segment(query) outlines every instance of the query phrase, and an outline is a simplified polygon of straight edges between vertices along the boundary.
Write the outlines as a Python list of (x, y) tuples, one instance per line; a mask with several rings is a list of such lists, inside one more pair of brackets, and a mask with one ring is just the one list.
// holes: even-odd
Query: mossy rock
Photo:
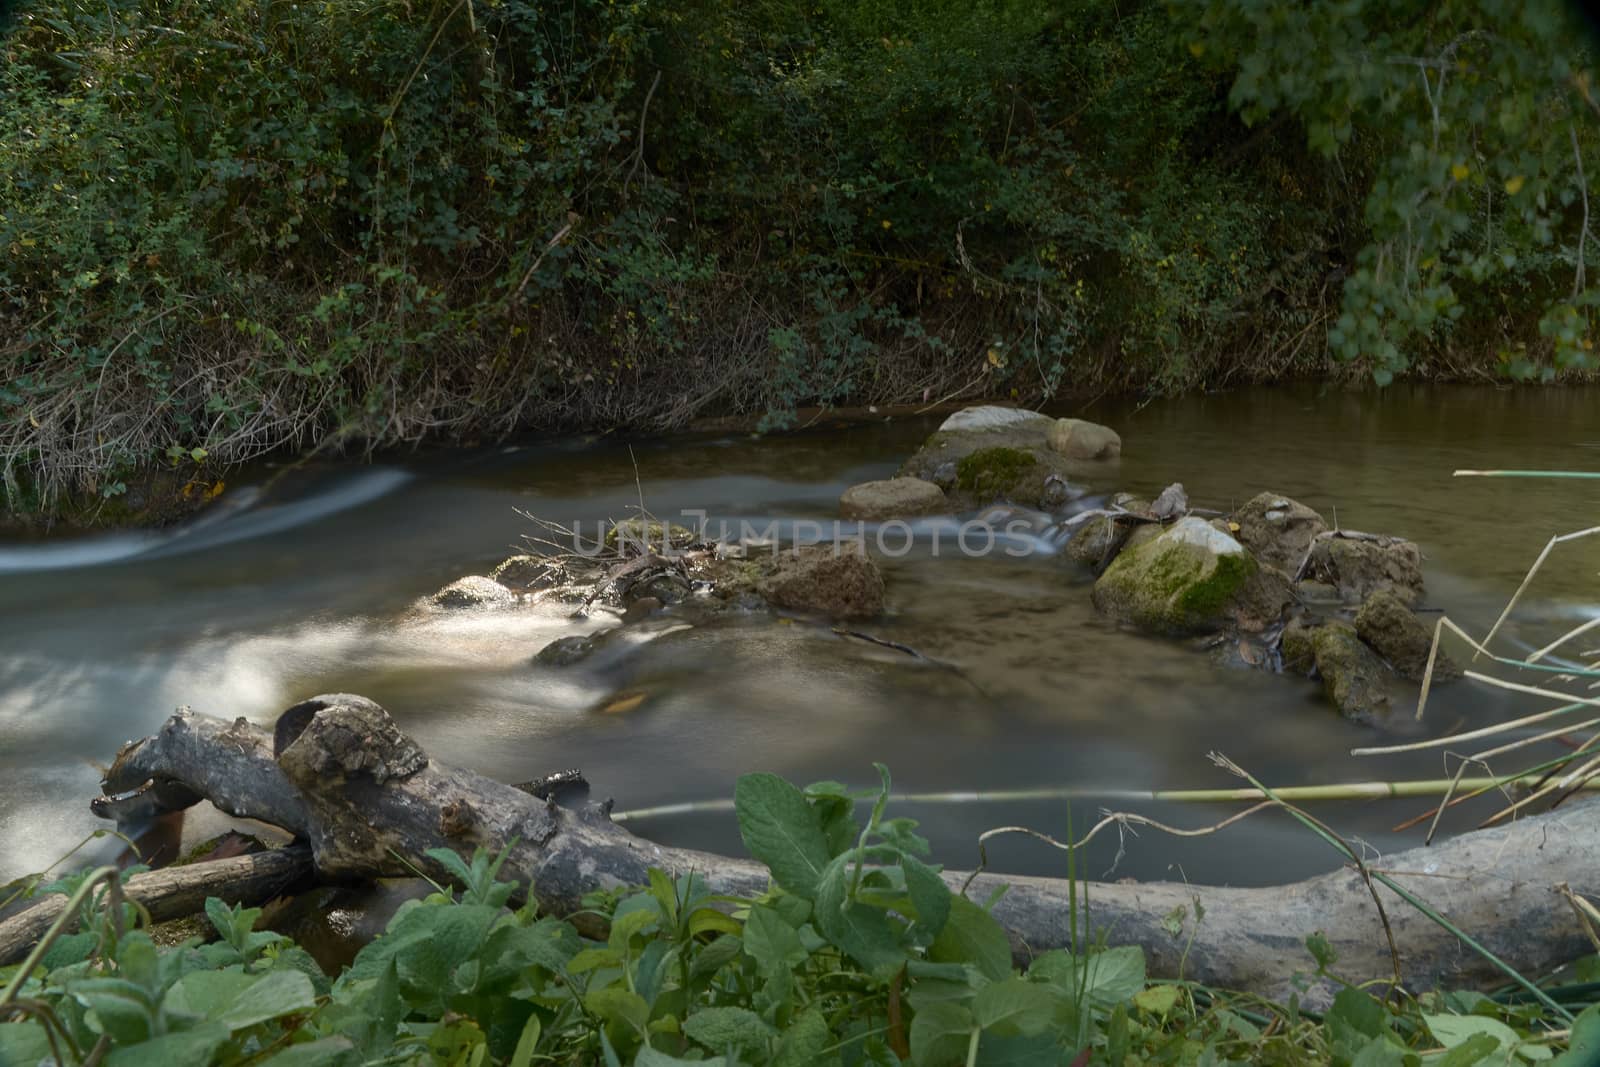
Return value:
[[(1355, 629), (1358, 636), (1385, 659), (1403, 678), (1418, 682), (1423, 680), (1433, 642), (1433, 632), (1393, 591), (1381, 589), (1371, 594), (1355, 617)], [(1434, 665), (1433, 680), (1442, 681), (1462, 677), (1462, 669), (1447, 653), (1440, 651)]]
[(1285, 628), (1281, 637), (1280, 651), (1283, 671), (1306, 676), (1313, 674), (1316, 668), (1314, 640), (1315, 629), (1297, 620)]
[(1358, 722), (1379, 723), (1387, 719), (1392, 709), (1385, 665), (1379, 657), (1362, 642), (1352, 626), (1341, 621), (1324, 625), (1313, 631), (1311, 640), (1317, 672), (1321, 676), (1324, 692), (1343, 716)]
[(1033, 453), (1007, 446), (996, 446), (976, 450), (957, 462), (957, 488), (980, 498), (1006, 498), (1039, 464)]
[(1096, 568), (1106, 562), (1114, 553), (1122, 534), (1113, 518), (1106, 515), (1097, 515), (1079, 524), (1065, 546), (1064, 555), (1074, 562)]
[(1146, 543), (1123, 550), (1095, 584), (1092, 595), (1096, 608), (1117, 619), (1153, 633), (1176, 635), (1208, 633), (1221, 629), (1228, 623), (1235, 600), (1257, 571), (1257, 563), (1236, 541), (1197, 518), (1186, 518)]

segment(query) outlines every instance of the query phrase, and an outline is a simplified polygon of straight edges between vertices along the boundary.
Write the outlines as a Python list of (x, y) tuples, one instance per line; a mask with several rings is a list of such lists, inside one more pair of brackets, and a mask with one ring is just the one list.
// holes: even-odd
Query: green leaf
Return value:
[(934, 868), (909, 855), (904, 855), (900, 864), (904, 875), (906, 888), (916, 912), (918, 935), (926, 942), (937, 938), (948, 920), (954, 895)]
[(763, 973), (770, 974), (779, 970), (790, 970), (803, 964), (809, 957), (796, 930), (771, 908), (758, 905), (751, 907), (743, 932), (743, 949), (757, 964)]
[(977, 1027), (970, 1011), (963, 1005), (940, 1001), (916, 1013), (908, 1034), (914, 1067), (944, 1067), (965, 1063), (972, 1033)]
[(823, 1052), (832, 1041), (828, 1025), (818, 1010), (812, 1009), (800, 1014), (783, 1033), (782, 1037), (771, 1067), (813, 1067), (821, 1058)]
[(1423, 1013), (1423, 1018), (1435, 1040), (1448, 1049), (1453, 1049), (1480, 1035), (1495, 1040), (1495, 1048), (1486, 1061), (1483, 1057), (1469, 1062), (1509, 1063), (1514, 1048), (1524, 1040), (1511, 1027), (1500, 1021), (1483, 1016)]
[(1043, 1032), (1053, 1021), (1061, 992), (1049, 986), (1013, 976), (990, 984), (977, 991), (971, 1010), (978, 1025), (1000, 1037), (1031, 1036)]
[(50, 1045), (43, 1024), (37, 1021), (30, 1020), (16, 1023), (0, 1023), (0, 1064), (39, 1064), (47, 1061), (50, 1055)]
[(830, 852), (815, 811), (796, 787), (776, 775), (759, 773), (741, 776), (735, 787), (735, 805), (742, 840), (752, 856), (768, 866), (779, 886), (809, 900), (815, 895), (817, 884), (830, 859)]
[(584, 1004), (592, 1013), (609, 1022), (622, 1025), (632, 1030), (642, 1033), (649, 1019), (650, 1007), (637, 993), (619, 986), (608, 986), (588, 992), (584, 998)]
[(354, 1046), (348, 1038), (335, 1036), (293, 1045), (274, 1054), (263, 1061), (263, 1067), (321, 1067), (339, 1062), (354, 1051)]
[(1146, 975), (1143, 951), (1137, 946), (1123, 946), (1080, 957), (1063, 950), (1052, 950), (1035, 959), (1029, 969), (1029, 977), (1037, 981), (1045, 981), (1066, 993), (1074, 1002), (1082, 996), (1105, 1009), (1129, 1001), (1144, 987)]
[(694, 1060), (682, 1059), (654, 1049), (647, 1045), (643, 1045), (639, 1049), (633, 1062), (634, 1067), (676, 1067), (693, 1064), (697, 1067), (725, 1067), (726, 1061), (724, 1057), (718, 1056), (703, 1060), (699, 1059)]
[(1430, 1067), (1472, 1067), (1492, 1057), (1493, 1062), (1503, 1064), (1507, 1062), (1507, 1056), (1501, 1051), (1501, 1044), (1499, 1039), (1487, 1033), (1479, 1033), (1472, 1036), (1448, 1049), (1442, 1056), (1430, 1061)]
[(1006, 932), (994, 918), (966, 897), (952, 896), (950, 915), (945, 926), (928, 950), (929, 960), (946, 963), (971, 963), (990, 980), (997, 981), (1010, 976), (1012, 972), (1011, 946)]
[(228, 1041), (230, 1034), (226, 1026), (219, 1023), (207, 1023), (190, 1030), (163, 1035), (141, 1043), (114, 1049), (104, 1060), (107, 1067), (174, 1067), (181, 1065), (208, 1063), (215, 1051)]
[(289, 1014), (308, 1011), (315, 1005), (315, 992), (308, 977), (299, 971), (274, 971), (267, 974), (248, 989), (241, 991), (234, 1001), (216, 1020), (234, 1030), (238, 1030)]
[(1177, 1003), (1181, 992), (1175, 985), (1161, 985), (1145, 989), (1134, 995), (1132, 999), (1133, 1004), (1142, 1010), (1158, 1016), (1164, 1016), (1172, 1010)]
[(749, 1010), (738, 1007), (714, 1007), (700, 1010), (684, 1020), (682, 1028), (686, 1035), (712, 1052), (722, 1052), (732, 1049), (764, 1049), (775, 1032), (760, 1016)]
[(905, 961), (905, 952), (901, 944), (899, 927), (883, 909), (847, 900), (847, 871), (853, 854), (845, 853), (831, 861), (824, 875), (818, 882), (813, 918), (819, 931), (832, 944), (870, 971), (894, 970)]
[(1591, 1004), (1578, 1015), (1572, 1024), (1569, 1049), (1551, 1060), (1550, 1067), (1591, 1067), (1600, 1062), (1600, 1004)]

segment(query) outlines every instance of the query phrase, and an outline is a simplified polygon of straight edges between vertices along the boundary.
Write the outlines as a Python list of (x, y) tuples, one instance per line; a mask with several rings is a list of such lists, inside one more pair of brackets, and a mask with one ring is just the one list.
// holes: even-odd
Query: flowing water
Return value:
[[(1221, 666), (1189, 645), (1123, 632), (1094, 613), (1086, 573), (1049, 553), (971, 557), (923, 538), (908, 554), (884, 560), (890, 613), (860, 630), (920, 651), (926, 660), (789, 619), (747, 618), (686, 630), (660, 615), (589, 663), (560, 670), (528, 663), (547, 641), (606, 623), (575, 622), (554, 606), (455, 615), (415, 611), (414, 601), (463, 574), (484, 573), (535, 528), (517, 509), (570, 525), (626, 515), (640, 497), (661, 518), (697, 511), (728, 519), (831, 520), (843, 488), (889, 474), (938, 423), (931, 417), (754, 438), (740, 435), (632, 441), (573, 440), (297, 471), (260, 492), (230, 490), (235, 505), (184, 531), (0, 547), (0, 881), (46, 865), (98, 824), (88, 811), (98, 769), (123, 740), (149, 733), (178, 705), (267, 723), (285, 706), (319, 692), (353, 691), (378, 699), (435, 758), (511, 781), (576, 766), (621, 809), (729, 796), (738, 773), (765, 768), (798, 780), (875, 781), (872, 760), (888, 763), (899, 791), (935, 791), (1067, 786), (1106, 791), (1238, 784), (1205, 759), (1215, 749), (1278, 785), (1442, 775), (1440, 755), (1355, 759), (1347, 750), (1387, 736), (1338, 718), (1307, 680)], [(1295, 497), (1349, 528), (1408, 535), (1426, 552), (1427, 602), (1478, 634), (1485, 631), (1549, 537), (1594, 523), (1591, 482), (1451, 479), (1456, 467), (1586, 468), (1600, 458), (1600, 390), (1395, 387), (1382, 392), (1305, 389), (1252, 390), (1150, 403), (1104, 401), (1080, 413), (1120, 429), (1126, 452), (1090, 489), (1148, 494), (1181, 479), (1195, 505), (1226, 509), (1267, 488)], [(1282, 815), (1261, 815), (1212, 838), (1100, 837), (1080, 872), (1248, 885), (1287, 880), (1336, 865), (1336, 856)], [(907, 804), (948, 866), (971, 866), (982, 829), (1016, 823), (1059, 836), (1092, 820), (1107, 799), (953, 806)], [(1538, 643), (1600, 610), (1600, 538), (1559, 548), (1507, 631), (1506, 651)], [(1420, 732), (1439, 734), (1536, 706), (1470, 680), (1438, 690)], [(1417, 840), (1386, 829), (1420, 803), (1328, 803), (1317, 810), (1337, 827), (1386, 850)], [(697, 813), (643, 820), (632, 828), (666, 842), (729, 851), (740, 847), (731, 815)], [(991, 845), (990, 864), (1017, 872), (1064, 873), (1065, 857), (1018, 836)], [(1115, 803), (1189, 827), (1217, 820), (1232, 808)]]

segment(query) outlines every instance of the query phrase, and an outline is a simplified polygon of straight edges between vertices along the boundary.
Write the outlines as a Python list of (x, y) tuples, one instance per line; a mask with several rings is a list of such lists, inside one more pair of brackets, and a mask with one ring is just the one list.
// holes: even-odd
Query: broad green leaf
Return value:
[(765, 973), (799, 967), (809, 956), (801, 942), (798, 933), (771, 908), (758, 905), (751, 907), (743, 932), (744, 949)]
[(1551, 1062), (1550, 1067), (1591, 1067), (1600, 1062), (1600, 1004), (1591, 1004), (1577, 1016), (1571, 1028), (1571, 1036), (1568, 1050), (1558, 1056)]
[(1142, 990), (1132, 997), (1133, 1004), (1142, 1010), (1158, 1016), (1164, 1016), (1172, 1010), (1177, 1003), (1181, 992), (1175, 985), (1159, 985)]
[(700, 1010), (683, 1020), (682, 1029), (686, 1035), (712, 1052), (725, 1052), (731, 1049), (764, 1049), (774, 1033), (772, 1027), (752, 1011), (738, 1007), (714, 1007)]
[(289, 1046), (267, 1058), (263, 1063), (263, 1067), (321, 1067), (339, 1062), (354, 1051), (354, 1046), (350, 1040), (341, 1035)]
[(978, 1028), (970, 1011), (964, 1006), (948, 1002), (934, 1004), (916, 1013), (908, 1034), (914, 1067), (945, 1067), (966, 1062), (972, 1033)]
[(952, 896), (950, 915), (943, 929), (928, 950), (929, 960), (946, 963), (970, 963), (991, 980), (996, 981), (1009, 977), (1013, 971), (1010, 941), (1005, 931), (994, 918), (973, 902), (962, 896)]
[(1000, 1037), (986, 1031), (982, 1036), (978, 1050), (977, 1063), (985, 1067), (1058, 1067), (1071, 1061), (1052, 1034), (1044, 1033), (1028, 1036)]
[(817, 883), (832, 856), (815, 811), (796, 787), (774, 774), (758, 773), (741, 776), (735, 787), (735, 806), (742, 839), (751, 855), (768, 866), (778, 885), (809, 900), (815, 895)]
[(990, 984), (977, 991), (971, 1010), (978, 1025), (1000, 1037), (1031, 1036), (1042, 1032), (1051, 1025), (1062, 993), (1053, 987), (1014, 976)]
[(617, 1023), (637, 1032), (643, 1032), (648, 1021), (650, 1012), (649, 1005), (638, 994), (619, 986), (607, 986), (590, 992), (584, 996), (584, 1003), (591, 1012), (609, 1022)]
[(259, 977), (237, 970), (198, 971), (185, 975), (167, 993), (162, 1006), (169, 1012), (217, 1020), (231, 1007), (239, 996), (257, 983)]
[(226, 1026), (219, 1023), (207, 1023), (190, 1030), (163, 1035), (138, 1044), (114, 1049), (104, 1060), (107, 1067), (176, 1067), (180, 1065), (199, 1065), (208, 1063), (215, 1051), (228, 1041), (230, 1034)]
[(1429, 1067), (1471, 1067), (1488, 1062), (1503, 1064), (1508, 1062), (1499, 1039), (1487, 1033), (1478, 1033), (1449, 1048), (1442, 1056), (1429, 1061)]
[(0, 1064), (41, 1064), (50, 1057), (50, 1046), (43, 1024), (30, 1020), (16, 1023), (0, 1023)]
[(298, 971), (274, 971), (267, 974), (248, 989), (241, 991), (230, 1006), (218, 1017), (218, 1021), (234, 1030), (242, 1029), (285, 1015), (310, 1010), (315, 1004), (315, 992), (308, 978)]
[(904, 963), (905, 953), (900, 941), (900, 927), (884, 910), (847, 900), (847, 873), (852, 854), (846, 853), (832, 860), (818, 883), (813, 918), (820, 932), (835, 946), (870, 971), (891, 970)]
[(828, 1024), (818, 1010), (813, 1009), (800, 1014), (782, 1034), (782, 1038), (772, 1063), (772, 1067), (811, 1067), (820, 1060), (822, 1053), (832, 1042)]
[(917, 914), (917, 929), (925, 943), (937, 937), (944, 927), (949, 917), (953, 894), (935, 869), (910, 855), (904, 855), (901, 860), (906, 889)]
[(739, 935), (743, 929), (740, 923), (730, 915), (714, 907), (706, 906), (697, 908), (692, 913), (689, 920), (689, 932), (691, 936), (697, 936), (703, 933), (712, 932)]
[(694, 1065), (694, 1067), (726, 1067), (725, 1057), (717, 1056), (707, 1059), (688, 1060), (679, 1058), (644, 1045), (640, 1047), (633, 1062), (634, 1067), (680, 1067), (680, 1065)]
[(1452, 1049), (1481, 1034), (1495, 1039), (1497, 1048), (1485, 1058), (1475, 1062), (1492, 1063), (1509, 1063), (1514, 1049), (1524, 1040), (1512, 1028), (1499, 1020), (1477, 1015), (1423, 1014), (1423, 1018), (1435, 1040), (1448, 1049)]
[(144, 990), (130, 982), (120, 979), (98, 979), (74, 984), (70, 991), (78, 1002), (90, 1010), (98, 1021), (100, 1030), (120, 1045), (131, 1045), (146, 1040), (152, 1032), (152, 1012)]

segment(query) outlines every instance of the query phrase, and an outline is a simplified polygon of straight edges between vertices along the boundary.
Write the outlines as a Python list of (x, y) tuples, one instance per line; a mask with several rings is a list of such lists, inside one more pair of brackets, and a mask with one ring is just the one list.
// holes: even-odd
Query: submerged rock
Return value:
[(1386, 677), (1387, 669), (1378, 656), (1361, 641), (1353, 627), (1344, 622), (1333, 622), (1316, 628), (1310, 636), (1317, 673), (1321, 676), (1324, 692), (1344, 717), (1363, 722), (1379, 722), (1388, 717), (1391, 707)]
[(847, 520), (877, 521), (942, 513), (950, 510), (946, 495), (937, 483), (919, 478), (899, 477), (864, 483), (848, 488), (840, 498), (840, 516)]
[(1315, 628), (1305, 624), (1303, 620), (1296, 619), (1285, 628), (1281, 636), (1280, 653), (1283, 672), (1309, 676), (1315, 672), (1316, 666), (1314, 642)]
[(1068, 458), (1087, 460), (1112, 459), (1121, 455), (1121, 437), (1111, 428), (1090, 421), (1071, 418), (1060, 418), (1050, 426), (1047, 439), (1050, 448)]
[(1097, 567), (1107, 563), (1115, 553), (1124, 535), (1115, 520), (1110, 515), (1096, 515), (1078, 524), (1065, 546), (1063, 553), (1068, 559), (1081, 564)]
[(1316, 537), (1328, 529), (1328, 525), (1320, 514), (1309, 507), (1280, 494), (1262, 492), (1243, 505), (1229, 518), (1237, 526), (1236, 537), (1261, 563), (1275, 567), (1292, 576), (1298, 571)]
[(428, 598), (427, 602), (433, 607), (451, 610), (496, 607), (512, 604), (516, 601), (516, 594), (505, 586), (488, 577), (475, 575), (465, 577), (451, 583)]
[(1236, 599), (1257, 570), (1256, 562), (1237, 541), (1198, 518), (1188, 517), (1143, 544), (1125, 548), (1093, 586), (1093, 600), (1097, 608), (1116, 619), (1155, 633), (1174, 634), (1206, 633), (1220, 629), (1232, 618)]
[(1420, 600), (1424, 589), (1419, 548), (1414, 543), (1398, 538), (1335, 535), (1316, 540), (1311, 552), (1308, 576), (1335, 586), (1344, 600), (1350, 603), (1363, 602), (1379, 590), (1389, 590), (1409, 607)]
[(557, 639), (544, 647), (534, 655), (531, 662), (534, 666), (563, 667), (577, 663), (590, 655), (596, 647), (596, 635), (576, 635)]
[(490, 579), (515, 590), (522, 590), (551, 587), (567, 580), (566, 569), (560, 562), (544, 556), (521, 554), (507, 558), (490, 571)]
[[(1380, 589), (1369, 597), (1355, 617), (1355, 631), (1360, 638), (1382, 656), (1403, 678), (1418, 682), (1423, 680), (1433, 640), (1433, 632), (1401, 599), (1388, 589)], [(1433, 677), (1435, 682), (1462, 677), (1462, 670), (1449, 655), (1441, 650), (1435, 661)]]
[(849, 543), (842, 545), (817, 545), (803, 547), (794, 552), (783, 552), (771, 558), (772, 571), (759, 581), (756, 591), (773, 606), (792, 611), (841, 619), (874, 617), (882, 613), (884, 605), (884, 581), (876, 564), (855, 546)]

